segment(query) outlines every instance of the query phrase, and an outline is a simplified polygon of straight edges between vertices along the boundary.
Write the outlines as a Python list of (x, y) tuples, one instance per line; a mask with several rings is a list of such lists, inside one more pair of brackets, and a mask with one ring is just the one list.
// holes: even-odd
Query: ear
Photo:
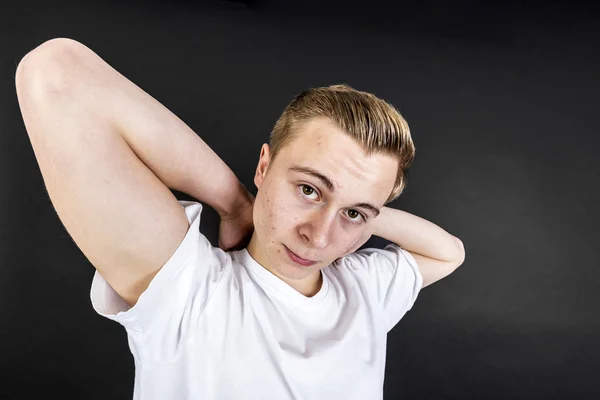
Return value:
[(258, 190), (259, 189), (263, 181), (269, 166), (270, 162), (270, 150), (269, 145), (265, 143), (262, 146), (260, 156), (256, 170), (254, 182)]

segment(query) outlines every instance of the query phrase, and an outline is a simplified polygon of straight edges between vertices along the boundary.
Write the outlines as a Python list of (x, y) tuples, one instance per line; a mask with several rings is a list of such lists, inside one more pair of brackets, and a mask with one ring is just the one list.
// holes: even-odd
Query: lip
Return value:
[(316, 261), (307, 260), (300, 257), (287, 248), (288, 247), (284, 245), (288, 254), (288, 255), (292, 261), (300, 265), (305, 266), (310, 266), (316, 264)]

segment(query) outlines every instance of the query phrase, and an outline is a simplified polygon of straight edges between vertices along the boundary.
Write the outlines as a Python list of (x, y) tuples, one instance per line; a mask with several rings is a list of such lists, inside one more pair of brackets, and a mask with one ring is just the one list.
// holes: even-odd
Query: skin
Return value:
[[(382, 154), (366, 155), (360, 144), (340, 130), (329, 119), (319, 118), (306, 123), (301, 134), (284, 146), (275, 159), (271, 161), (269, 144), (262, 146), (254, 180), (258, 190), (253, 209), (254, 230), (247, 249), (253, 259), (299, 292), (310, 298), (318, 292), (322, 283), (320, 270), (340, 258), (355, 251), (367, 241), (373, 233), (377, 213), (365, 208), (352, 206), (358, 203), (368, 203), (379, 209), (383, 206), (394, 185), (398, 164), (397, 160), (390, 156)], [(289, 169), (294, 166), (309, 167), (330, 179), (334, 187), (332, 194), (318, 178)], [(303, 258), (318, 262), (308, 267), (294, 263), (288, 256), (286, 247)]]

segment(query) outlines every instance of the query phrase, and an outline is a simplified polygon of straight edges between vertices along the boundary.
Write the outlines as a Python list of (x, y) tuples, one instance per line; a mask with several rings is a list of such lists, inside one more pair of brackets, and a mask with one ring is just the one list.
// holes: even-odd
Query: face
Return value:
[[(369, 239), (378, 210), (384, 205), (394, 185), (398, 163), (393, 157), (380, 154), (366, 155), (361, 146), (327, 119), (314, 119), (304, 125), (301, 133), (281, 149), (275, 160), (271, 163), (269, 145), (263, 144), (254, 180), (258, 190), (254, 204), (253, 217), (255, 230), (248, 246), (249, 253), (257, 262), (300, 292), (309, 295), (315, 294), (320, 286), (319, 270), (337, 259), (355, 251)], [(296, 259), (294, 255), (313, 262), (309, 263)]]

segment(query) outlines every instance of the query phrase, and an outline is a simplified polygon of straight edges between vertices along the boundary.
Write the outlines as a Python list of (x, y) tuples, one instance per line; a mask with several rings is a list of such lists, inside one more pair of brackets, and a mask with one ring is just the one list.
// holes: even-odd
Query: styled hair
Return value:
[(367, 155), (378, 153), (389, 155), (397, 159), (399, 164), (395, 184), (387, 200), (386, 204), (398, 198), (405, 188), (407, 183), (407, 170), (413, 162), (415, 155), (415, 149), (408, 124), (394, 106), (370, 93), (357, 90), (345, 84), (339, 84), (323, 87), (311, 88), (303, 91), (294, 98), (285, 109), (275, 124), (270, 136), (271, 162), (275, 159), (279, 151), (289, 142), (302, 132), (303, 124), (315, 118), (327, 118), (335, 124), (340, 129), (361, 144)]

